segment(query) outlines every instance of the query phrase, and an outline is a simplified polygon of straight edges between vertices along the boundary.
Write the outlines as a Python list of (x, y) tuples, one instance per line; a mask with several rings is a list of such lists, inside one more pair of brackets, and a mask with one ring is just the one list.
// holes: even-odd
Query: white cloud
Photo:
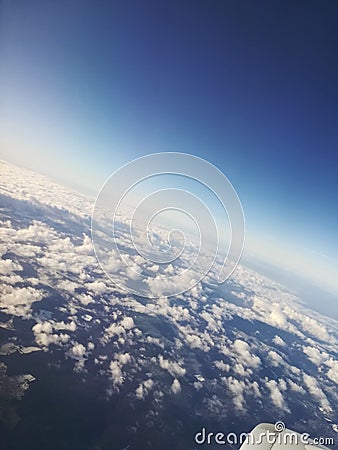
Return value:
[(245, 409), (245, 405), (246, 403), (244, 397), (244, 393), (246, 389), (246, 384), (242, 381), (240, 381), (233, 377), (229, 377), (227, 378), (223, 378), (223, 381), (226, 385), (229, 391), (232, 395), (233, 402), (236, 409), (240, 411), (244, 411)]
[(325, 355), (318, 350), (317, 348), (309, 346), (303, 346), (303, 351), (307, 356), (310, 361), (317, 366), (320, 366), (325, 360), (328, 356), (327, 354)]
[(32, 329), (34, 333), (38, 334), (41, 333), (51, 334), (53, 332), (53, 328), (51, 323), (47, 321), (46, 322), (36, 323), (38, 324), (34, 325)]
[(338, 384), (338, 361), (333, 359), (334, 358), (331, 358), (325, 362), (326, 365), (330, 367), (330, 368), (327, 373), (328, 378), (335, 383)]
[(18, 316), (24, 318), (30, 318), (32, 314), (32, 304), (39, 301), (43, 298), (44, 294), (36, 289), (32, 287), (22, 287), (2, 286), (0, 289), (1, 296), (0, 311), (7, 314), (12, 315)]
[(172, 376), (177, 377), (181, 377), (185, 375), (186, 371), (186, 369), (180, 366), (177, 362), (171, 361), (164, 359), (162, 355), (159, 355), (158, 359), (160, 367), (163, 369), (167, 370)]
[(175, 394), (179, 394), (177, 393), (181, 392), (181, 385), (178, 379), (175, 378), (171, 386), (171, 391)]
[(84, 345), (80, 343), (75, 343), (77, 344), (74, 344), (70, 351), (71, 356), (77, 358), (82, 358), (86, 353), (86, 349)]
[(268, 358), (272, 366), (276, 367), (285, 365), (284, 364), (284, 361), (282, 357), (275, 351), (274, 350), (270, 350), (268, 353)]
[(22, 271), (23, 269), (21, 265), (16, 262), (15, 262), (10, 259), (4, 259), (6, 260), (0, 259), (0, 275), (6, 275), (11, 274), (15, 271)]
[(265, 384), (266, 386), (270, 391), (270, 397), (275, 406), (282, 410), (289, 411), (287, 407), (284, 399), (282, 393), (283, 390), (285, 390), (285, 384), (282, 382), (285, 380), (279, 380), (279, 384), (274, 380), (267, 380)]
[(305, 392), (304, 388), (300, 385), (289, 379), (288, 382), (289, 385), (291, 390), (295, 392), (302, 393), (300, 394), (305, 394)]
[(218, 361), (214, 361), (215, 368), (216, 366), (219, 370), (227, 372), (230, 370), (230, 365), (223, 362), (224, 361), (220, 361), (216, 360)]
[(279, 336), (277, 334), (273, 339), (274, 344), (279, 345), (277, 346), (285, 347), (286, 345), (285, 341)]
[(303, 351), (306, 355), (310, 361), (318, 367), (324, 365), (330, 368), (329, 369), (326, 374), (329, 380), (333, 381), (334, 383), (338, 384), (338, 361), (331, 357), (328, 353), (324, 351), (320, 351), (318, 348), (310, 346), (303, 346)]
[(223, 353), (233, 359), (239, 364), (240, 364), (244, 367), (254, 368), (254, 369), (259, 367), (261, 363), (260, 358), (252, 352), (250, 351), (251, 349), (248, 343), (240, 339), (236, 339), (233, 343), (230, 348), (228, 347), (223, 347), (222, 349)]
[(65, 344), (69, 341), (70, 337), (68, 334), (63, 333), (59, 334), (53, 333), (53, 327), (52, 322), (46, 321), (44, 322), (40, 322), (36, 324), (32, 327), (32, 331), (33, 331), (36, 343), (40, 346), (46, 351), (51, 344), (57, 345), (61, 345)]
[(132, 317), (126, 317), (121, 321), (120, 325), (125, 328), (124, 329), (128, 330), (133, 328), (134, 326), (134, 322)]
[(123, 353), (115, 355), (115, 358), (122, 366), (129, 363), (131, 360), (131, 355), (128, 353)]
[(136, 396), (139, 400), (144, 399), (145, 395), (143, 384), (142, 383), (136, 388), (135, 392)]
[(118, 361), (114, 360), (116, 361), (111, 361), (110, 366), (110, 376), (112, 380), (114, 385), (117, 386), (122, 385), (124, 380), (123, 374), (120, 366)]
[(57, 322), (52, 321), (52, 327), (56, 330), (65, 330), (73, 332), (76, 331), (77, 327), (76, 323), (73, 320), (68, 323), (63, 322), (65, 321)]
[(85, 284), (85, 285), (89, 292), (90, 291), (96, 295), (100, 295), (104, 294), (107, 290), (107, 287), (105, 283), (101, 281), (92, 281), (94, 282), (89, 282)]
[(139, 384), (135, 391), (136, 396), (139, 400), (143, 399), (148, 395), (149, 391), (153, 388), (154, 384), (153, 380), (152, 379), (148, 379), (143, 382)]
[(332, 409), (325, 394), (321, 388), (319, 386), (317, 380), (313, 377), (305, 373), (303, 375), (303, 380), (305, 384), (305, 385), (312, 396), (316, 398), (320, 403), (322, 410), (327, 413), (332, 411)]

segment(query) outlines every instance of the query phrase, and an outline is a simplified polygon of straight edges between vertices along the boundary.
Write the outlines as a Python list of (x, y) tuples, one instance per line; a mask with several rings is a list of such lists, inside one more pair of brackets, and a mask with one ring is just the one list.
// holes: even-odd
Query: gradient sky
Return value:
[(338, 293), (338, 185), (338, 3), (318, 1), (242, 1), (238, 0), (188, 1), (11, 1), (0, 3), (0, 157), (43, 172), (68, 184), (96, 193), (106, 178), (121, 165), (138, 156), (161, 151), (182, 151), (206, 158), (226, 174), (238, 192), (246, 214), (248, 242), (247, 251), (315, 279)]

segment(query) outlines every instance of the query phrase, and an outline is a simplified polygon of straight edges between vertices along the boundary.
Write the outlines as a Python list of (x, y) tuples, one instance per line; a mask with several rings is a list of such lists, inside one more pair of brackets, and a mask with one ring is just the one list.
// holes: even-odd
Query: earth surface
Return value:
[[(0, 292), (0, 419), (1, 449), (6, 450), (48, 450), (193, 449), (202, 447), (193, 438), (203, 427), (211, 432), (236, 433), (248, 432), (258, 423), (283, 421), (288, 428), (310, 433), (314, 437), (337, 437), (338, 371), (338, 323), (334, 315), (321, 310), (322, 299), (319, 290), (315, 301), (276, 281), (248, 261), (242, 260), (230, 279), (224, 285), (217, 285), (212, 271), (191, 290), (171, 298), (147, 299), (126, 293), (107, 277), (97, 262), (90, 237), (90, 222), (93, 200), (66, 189), (41, 175), (1, 162), (0, 199)], [(120, 217), (120, 240), (127, 231), (126, 221)], [(120, 266), (116, 272), (116, 280), (129, 276)], [(132, 264), (137, 256), (125, 248)], [(228, 443), (227, 448), (239, 448), (239, 443)], [(156, 268), (149, 266), (147, 271), (155, 276)], [(212, 444), (204, 447), (218, 448), (223, 446)]]

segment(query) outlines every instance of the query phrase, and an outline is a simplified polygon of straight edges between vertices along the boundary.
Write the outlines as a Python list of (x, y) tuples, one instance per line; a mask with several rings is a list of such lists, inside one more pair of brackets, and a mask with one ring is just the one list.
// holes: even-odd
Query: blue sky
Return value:
[(335, 2), (301, 1), (252, 2), (248, 1), (134, 1), (27, 1), (3, 2), (0, 8), (0, 39), (1, 157), (46, 173), (66, 183), (75, 185), (95, 193), (114, 169), (136, 157), (158, 151), (182, 151), (206, 158), (222, 170), (234, 185), (242, 201), (247, 221), (248, 249), (275, 263), (309, 275), (338, 292), (337, 276), (338, 222), (337, 198), (338, 160), (338, 33), (337, 28), (338, 6)]

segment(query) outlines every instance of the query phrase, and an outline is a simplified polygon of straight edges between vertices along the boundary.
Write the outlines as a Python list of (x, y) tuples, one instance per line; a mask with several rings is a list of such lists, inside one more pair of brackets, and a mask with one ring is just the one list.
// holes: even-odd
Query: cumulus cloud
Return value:
[(136, 397), (140, 400), (144, 399), (148, 394), (151, 389), (153, 388), (154, 384), (153, 380), (152, 379), (148, 379), (141, 383), (140, 383), (138, 387), (136, 388), (135, 393)]
[(276, 407), (285, 411), (289, 411), (287, 407), (284, 399), (282, 393), (286, 388), (285, 381), (280, 379), (278, 384), (276, 380), (267, 380), (265, 384), (266, 386), (270, 391), (270, 397), (272, 401)]
[(273, 343), (278, 346), (283, 347), (287, 346), (286, 345), (285, 341), (280, 337), (280, 336), (276, 335), (275, 336), (273, 339)]
[(310, 361), (317, 366), (321, 365), (325, 360), (328, 356), (327, 354), (325, 355), (316, 348), (315, 347), (307, 346), (303, 346), (303, 351), (307, 356)]
[(159, 355), (158, 360), (159, 364), (161, 368), (167, 370), (172, 376), (177, 377), (181, 377), (185, 375), (186, 371), (186, 369), (180, 366), (177, 362), (171, 361), (164, 359), (162, 355)]
[(119, 363), (118, 361), (114, 360), (115, 361), (111, 361), (109, 369), (110, 369), (110, 373), (111, 381), (112, 379), (114, 385), (117, 386), (122, 385), (124, 380), (123, 374)]
[(73, 320), (68, 323), (63, 322), (65, 321), (56, 322), (54, 321), (51, 323), (53, 328), (56, 330), (65, 330), (69, 331), (74, 332), (76, 331), (77, 327), (76, 323)]
[(303, 379), (304, 383), (310, 394), (318, 400), (320, 404), (323, 411), (327, 413), (332, 411), (332, 409), (325, 394), (321, 388), (319, 386), (317, 380), (313, 377), (305, 373), (303, 375)]
[(171, 390), (173, 394), (179, 394), (177, 393), (181, 392), (181, 385), (178, 379), (175, 378), (173, 381), (173, 382), (171, 386)]
[(115, 358), (120, 364), (122, 366), (130, 362), (131, 360), (131, 355), (128, 353), (123, 353), (115, 355)]
[(133, 328), (134, 326), (134, 322), (132, 317), (124, 317), (120, 324), (124, 329), (128, 330)]
[(301, 394), (305, 394), (305, 392), (304, 388), (300, 385), (289, 379), (288, 382), (288, 383), (290, 387), (291, 391), (297, 392)]
[(33, 303), (40, 301), (43, 297), (44, 293), (32, 287), (22, 287), (4, 286), (0, 288), (1, 296), (0, 311), (6, 314), (12, 315), (28, 319), (32, 314), (32, 307)]
[(107, 287), (105, 283), (101, 281), (96, 281), (89, 282), (85, 284), (86, 287), (89, 292), (91, 292), (96, 295), (100, 295), (104, 294), (107, 290)]
[(243, 368), (251, 368), (255, 369), (259, 367), (261, 363), (261, 359), (256, 355), (254, 353), (250, 347), (248, 343), (240, 339), (236, 339), (233, 343), (228, 346), (222, 346), (222, 352), (229, 357), (237, 362), (237, 370), (241, 371), (241, 365)]
[(69, 341), (70, 337), (68, 334), (62, 333), (59, 334), (53, 333), (53, 326), (51, 322), (47, 321), (43, 322), (39, 322), (32, 327), (32, 331), (33, 331), (36, 343), (45, 350), (52, 344), (61, 346)]
[(77, 358), (82, 358), (86, 353), (86, 349), (84, 345), (80, 343), (77, 343), (73, 345), (74, 346), (70, 349), (70, 353), (72, 357)]
[(240, 381), (235, 378), (231, 376), (227, 378), (223, 378), (223, 380), (228, 389), (232, 396), (233, 403), (235, 407), (238, 411), (244, 411), (245, 409), (245, 404), (244, 393), (246, 389), (246, 385), (244, 381)]
[(317, 366), (317, 367), (325, 365), (329, 368), (326, 374), (329, 380), (333, 381), (334, 383), (338, 384), (338, 361), (331, 357), (328, 353), (324, 351), (320, 351), (318, 348), (310, 346), (303, 346), (303, 351), (311, 362)]
[(225, 363), (223, 362), (225, 361), (221, 361), (215, 360), (217, 361), (214, 361), (215, 368), (216, 366), (219, 370), (227, 372), (230, 370), (230, 365)]
[(334, 358), (331, 358), (326, 361), (325, 362), (326, 365), (330, 367), (330, 368), (327, 373), (328, 378), (335, 383), (338, 384), (338, 361), (333, 359)]
[(142, 383), (136, 388), (135, 393), (136, 397), (140, 400), (144, 399), (145, 396), (143, 384)]
[(23, 269), (21, 265), (14, 261), (10, 259), (0, 259), (0, 275), (7, 275), (11, 274), (15, 271), (22, 271)]
[(282, 366), (284, 365), (284, 361), (282, 357), (275, 351), (274, 350), (270, 350), (268, 353), (268, 360), (269, 360), (271, 365), (275, 367)]

